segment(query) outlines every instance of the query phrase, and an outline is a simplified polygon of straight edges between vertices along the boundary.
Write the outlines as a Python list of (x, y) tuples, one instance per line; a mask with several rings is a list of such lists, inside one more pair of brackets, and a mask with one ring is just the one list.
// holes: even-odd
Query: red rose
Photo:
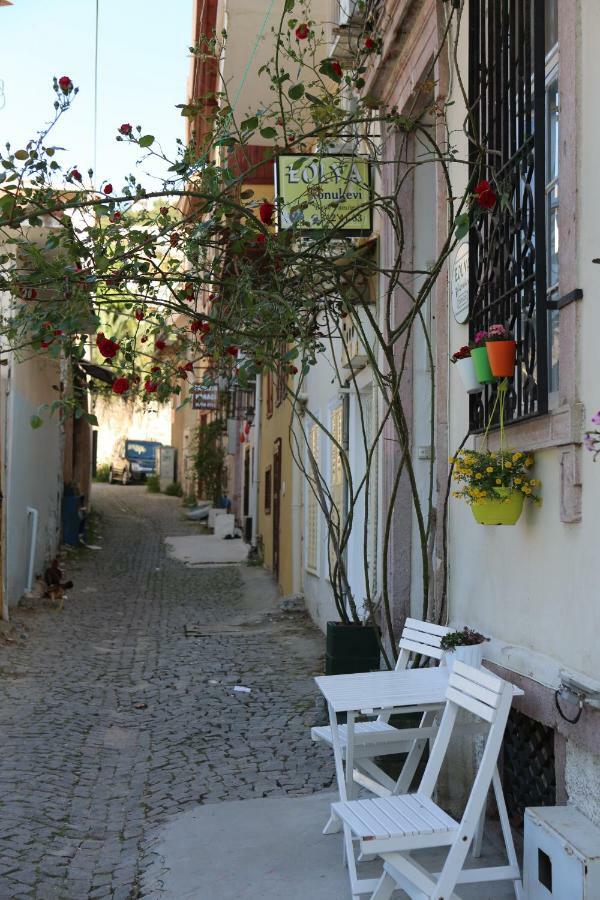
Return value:
[(176, 233), (172, 233), (169, 238), (171, 246), (176, 246), (179, 242), (179, 235)]
[(150, 371), (152, 372), (150, 373), (155, 373), (160, 372), (160, 366), (153, 366)]
[(130, 386), (129, 380), (125, 377), (120, 377), (115, 379), (112, 383), (112, 392), (119, 395), (123, 394), (129, 390)]
[(141, 341), (141, 343), (143, 343), (147, 342), (148, 338), (147, 336), (142, 336)]
[(155, 347), (159, 352), (163, 351), (166, 347), (166, 342), (162, 339), (157, 339), (155, 342)]
[(187, 296), (192, 297), (193, 297), (194, 293), (194, 286), (193, 284), (189, 282), (185, 284), (185, 288), (184, 289)]
[(302, 23), (297, 27), (295, 31), (295, 35), (298, 40), (304, 40), (308, 38), (310, 31), (309, 27), (306, 23)]
[(158, 386), (157, 382), (147, 379), (144, 386), (147, 393), (156, 393)]
[(141, 321), (144, 319), (144, 312), (141, 308), (137, 308), (134, 313), (136, 320)]
[(117, 223), (121, 218), (121, 213), (117, 212), (116, 212), (110, 217), (110, 221), (113, 223)]
[(475, 197), (480, 207), (488, 210), (493, 208), (497, 201), (497, 197), (487, 180), (482, 180), (477, 185), (474, 190)]
[(184, 367), (185, 371), (188, 372), (193, 371), (193, 363), (191, 362), (187, 362)]
[(367, 37), (364, 42), (364, 46), (366, 50), (371, 50), (375, 48), (375, 42), (371, 37)]
[(107, 358), (113, 358), (119, 350), (120, 346), (118, 343), (106, 338), (103, 333), (98, 333), (96, 340), (96, 344), (101, 355)]
[(237, 357), (238, 349), (236, 346), (232, 345), (226, 348), (226, 353), (233, 357)]
[(76, 169), (73, 169), (70, 174), (70, 178), (77, 181), (81, 182), (82, 180), (82, 176), (80, 172)]
[(132, 132), (132, 125), (128, 123), (125, 123), (120, 126), (119, 130), (120, 134), (127, 136), (131, 134)]
[(182, 366), (178, 366), (177, 369), (177, 377), (180, 378), (187, 379), (187, 370)]
[(293, 375), (298, 373), (298, 367), (292, 364), (288, 366), (288, 373)]
[(266, 242), (266, 237), (262, 232), (257, 235), (255, 243), (256, 242), (257, 244), (261, 244)]
[(273, 204), (268, 201), (264, 201), (259, 207), (259, 216), (262, 223), (266, 225), (272, 225), (275, 208)]
[(164, 216), (168, 215), (169, 210), (168, 207), (161, 207), (160, 210), (160, 214)]
[(341, 78), (343, 74), (343, 70), (341, 65), (336, 59), (331, 64), (331, 70), (337, 77)]
[(55, 336), (60, 336), (64, 333), (62, 329), (55, 329), (54, 328), (53, 333)]
[(69, 94), (73, 89), (73, 83), (69, 76), (62, 76), (58, 81), (58, 85), (64, 94)]
[(43, 349), (47, 349), (52, 343), (52, 341), (42, 341), (41, 344), (41, 348)]
[(107, 195), (111, 194), (113, 191), (113, 187), (111, 183), (107, 183), (103, 188), (103, 192)]

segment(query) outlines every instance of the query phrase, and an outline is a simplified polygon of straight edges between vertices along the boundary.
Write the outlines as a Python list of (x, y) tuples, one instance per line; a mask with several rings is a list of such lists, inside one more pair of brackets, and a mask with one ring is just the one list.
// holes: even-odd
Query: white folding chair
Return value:
[[(417, 793), (333, 803), (332, 811), (360, 842), (361, 852), (380, 855), (384, 862), (384, 871), (371, 896), (371, 900), (389, 900), (396, 888), (402, 889), (414, 900), (461, 900), (453, 891), (457, 884), (512, 880), (517, 900), (523, 900), (521, 878), (497, 767), (497, 761), (513, 696), (513, 686), (483, 669), (478, 669), (456, 662), (449, 680), (446, 705), (437, 735)], [(462, 818), (459, 823), (445, 813), (432, 799), (434, 790), (456, 721), (458, 709), (465, 709), (489, 726), (482, 757)], [(486, 802), (490, 784), (494, 789), (508, 861), (507, 865), (464, 869), (464, 864)], [(412, 857), (414, 850), (448, 847), (446, 859), (440, 872), (431, 873)]]
[[(353, 749), (354, 781), (379, 796), (408, 791), (428, 740), (435, 735), (434, 723), (437, 710), (424, 711), (411, 707), (411, 714), (422, 712), (418, 729), (419, 737), (415, 737), (416, 729), (407, 730), (389, 724), (389, 714), (379, 716), (374, 720), (355, 723)], [(443, 653), (440, 644), (444, 635), (450, 632), (449, 628), (407, 617), (399, 644), (399, 655), (394, 671), (406, 670), (416, 655), (432, 660), (441, 660)], [(408, 753), (398, 780), (394, 782), (373, 760), (377, 757), (399, 753)], [(311, 728), (311, 737), (333, 746), (331, 725)], [(343, 757), (346, 758), (348, 734), (346, 725), (338, 725), (338, 733)], [(331, 833), (339, 830), (340, 825), (330, 818), (323, 833)]]

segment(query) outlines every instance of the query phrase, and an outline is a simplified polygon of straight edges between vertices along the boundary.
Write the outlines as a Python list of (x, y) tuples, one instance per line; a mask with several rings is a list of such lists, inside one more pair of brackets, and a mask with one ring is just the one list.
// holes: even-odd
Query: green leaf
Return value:
[(30, 425), (32, 429), (36, 429), (40, 428), (43, 424), (42, 418), (38, 415), (32, 415), (30, 419)]
[(464, 213), (456, 217), (454, 224), (455, 229), (457, 238), (460, 239), (464, 238), (468, 234), (470, 226), (470, 217), (468, 213)]
[(287, 13), (292, 12), (295, 4), (295, 0), (285, 0), (284, 12)]
[(24, 160), (28, 159), (29, 155), (27, 151), (25, 150), (17, 150), (14, 155), (16, 159), (20, 160)]
[(297, 100), (301, 98), (305, 91), (304, 84), (298, 83), (290, 88), (288, 92), (288, 96), (293, 100)]
[(276, 129), (269, 127), (265, 127), (260, 130), (260, 135), (266, 139), (270, 139), (276, 137), (277, 133)]
[(153, 143), (155, 139), (153, 135), (143, 135), (139, 140), (139, 147), (150, 147)]
[(250, 131), (256, 129), (259, 121), (257, 116), (253, 116), (241, 122), (241, 129), (246, 131)]

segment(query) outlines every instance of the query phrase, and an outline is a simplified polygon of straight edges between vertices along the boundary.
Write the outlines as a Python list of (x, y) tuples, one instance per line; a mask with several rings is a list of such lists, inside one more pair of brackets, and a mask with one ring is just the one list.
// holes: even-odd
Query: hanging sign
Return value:
[(464, 241), (458, 247), (450, 273), (450, 291), (452, 312), (457, 323), (462, 324), (467, 323), (469, 316), (469, 245), (468, 241)]
[(283, 230), (293, 226), (308, 231), (331, 230), (346, 236), (366, 236), (372, 233), (371, 174), (370, 161), (351, 155), (317, 155), (283, 154), (276, 159), (276, 187), (279, 200), (278, 211), (278, 224)]
[(190, 389), (192, 406), (193, 410), (216, 410), (218, 407), (219, 391), (218, 385), (193, 384)]

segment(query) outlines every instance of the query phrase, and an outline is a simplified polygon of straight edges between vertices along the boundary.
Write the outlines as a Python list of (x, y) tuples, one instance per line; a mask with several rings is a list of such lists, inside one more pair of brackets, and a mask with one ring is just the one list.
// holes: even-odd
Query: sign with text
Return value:
[(218, 407), (219, 393), (218, 385), (193, 384), (190, 390), (191, 394), (192, 408), (195, 410), (216, 410)]
[(372, 234), (371, 178), (371, 163), (363, 158), (350, 155), (322, 155), (281, 154), (276, 161), (277, 194), (280, 200), (278, 212), (280, 229), (295, 227), (308, 231), (332, 230), (346, 236), (362, 236)]
[(454, 317), (457, 323), (462, 324), (467, 323), (469, 316), (469, 246), (468, 241), (464, 241), (458, 247), (450, 273), (450, 285), (451, 305)]

